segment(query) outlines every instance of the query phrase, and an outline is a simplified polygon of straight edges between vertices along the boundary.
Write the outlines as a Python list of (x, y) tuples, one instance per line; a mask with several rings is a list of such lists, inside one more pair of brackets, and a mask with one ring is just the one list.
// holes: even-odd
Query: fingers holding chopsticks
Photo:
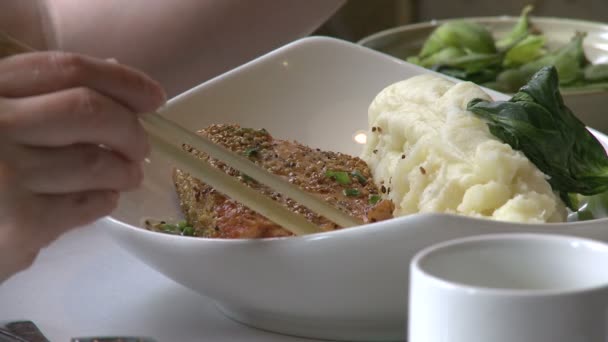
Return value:
[(5, 58), (0, 65), (0, 96), (12, 98), (26, 97), (50, 93), (66, 89), (82, 87), (90, 89), (110, 97), (134, 111), (142, 113), (155, 110), (165, 102), (165, 94), (162, 88), (158, 83), (141, 72), (118, 63), (77, 54), (62, 52), (33, 52)]
[(19, 146), (20, 152), (9, 153), (17, 158), (9, 158), (13, 167), (12, 174), (5, 174), (5, 177), (12, 177), (4, 181), (12, 186), (19, 186), (34, 193), (43, 194), (65, 194), (75, 192), (101, 189), (117, 191), (126, 191), (133, 190), (138, 187), (144, 178), (140, 161), (131, 161), (112, 151), (90, 144), (75, 144), (69, 146), (56, 148)]
[(105, 190), (98, 190), (58, 195), (24, 194), (21, 200), (3, 206), (3, 218), (0, 224), (0, 283), (12, 274), (31, 265), (39, 251), (66, 231), (74, 227), (83, 225), (108, 214), (115, 208), (118, 200), (118, 192)]
[(99, 93), (89, 88), (80, 87), (62, 90), (42, 95), (13, 99), (5, 99), (1, 109), (4, 113), (0, 117), (0, 134), (16, 143), (32, 146), (47, 147), (54, 147), (67, 146), (79, 143), (102, 144), (121, 154), (126, 158), (135, 161), (142, 161), (149, 151), (145, 131), (138, 121), (137, 112), (131, 110), (115, 100)]
[(0, 281), (16, 271), (27, 266), (39, 250), (66, 230), (89, 223), (108, 214), (115, 208), (120, 192), (136, 188), (142, 180), (142, 163), (149, 151), (147, 136), (138, 119), (138, 114), (154, 110), (164, 103), (165, 97), (161, 86), (140, 72), (116, 63), (68, 53), (47, 52), (43, 53), (29, 53), (0, 59), (0, 261)]

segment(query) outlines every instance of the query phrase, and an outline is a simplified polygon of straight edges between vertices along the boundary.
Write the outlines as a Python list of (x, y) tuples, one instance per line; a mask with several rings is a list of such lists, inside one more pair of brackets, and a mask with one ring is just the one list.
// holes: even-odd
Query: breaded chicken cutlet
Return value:
[[(215, 124), (197, 132), (233, 151), (247, 156), (250, 160), (274, 174), (282, 177), (306, 191), (317, 195), (324, 200), (366, 223), (384, 220), (392, 217), (393, 205), (391, 201), (381, 199), (380, 192), (371, 179), (371, 173), (366, 163), (359, 158), (340, 153), (314, 149), (295, 142), (275, 139), (264, 129), (258, 130), (231, 125)], [(214, 189), (183, 171), (175, 169), (173, 178), (182, 210), (194, 236), (218, 238), (263, 238), (288, 236), (293, 234), (241, 204), (225, 196)], [(292, 211), (301, 214), (325, 231), (340, 229), (337, 225), (230, 167), (185, 144), (184, 149), (201, 159), (220, 169), (256, 190), (277, 201)]]

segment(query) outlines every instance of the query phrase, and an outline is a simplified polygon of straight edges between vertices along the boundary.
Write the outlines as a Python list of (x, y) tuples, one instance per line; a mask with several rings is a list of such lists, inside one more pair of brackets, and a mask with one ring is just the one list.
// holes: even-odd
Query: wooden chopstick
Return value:
[(181, 141), (199, 150), (207, 153), (212, 157), (218, 159), (237, 170), (251, 177), (257, 181), (287, 196), (318, 214), (325, 217), (342, 227), (348, 227), (362, 224), (359, 220), (343, 212), (317, 197), (300, 189), (286, 180), (271, 173), (265, 169), (250, 161), (250, 160), (214, 143), (207, 138), (196, 134), (187, 130), (173, 122), (156, 113), (152, 113), (143, 115), (144, 126), (148, 132), (154, 132), (165, 137), (169, 137), (174, 141)]
[[(304, 191), (282, 178), (271, 173), (242, 156), (214, 143), (210, 140), (186, 129), (157, 113), (149, 113), (141, 116), (141, 120), (146, 130), (150, 135), (153, 148), (162, 153), (176, 163), (178, 167), (184, 169), (222, 193), (243, 204), (297, 235), (309, 234), (322, 231), (302, 216), (292, 212), (281, 205), (195, 157), (182, 149), (181, 145), (185, 143), (221, 161), (258, 181), (263, 184), (305, 206), (312, 211), (332, 221), (342, 227), (348, 227), (361, 224), (361, 221), (330, 205), (321, 199)], [(0, 32), (0, 58), (19, 53), (35, 51), (32, 48)]]
[(34, 49), (26, 44), (15, 39), (10, 36), (4, 32), (0, 31), (0, 58), (11, 56), (11, 55), (15, 55), (20, 53), (31, 52), (35, 51)]
[(243, 204), (293, 233), (297, 235), (305, 235), (320, 232), (319, 227), (307, 220), (301, 215), (294, 213), (271, 199), (243, 184), (241, 182), (207, 163), (197, 159), (180, 147), (167, 142), (157, 131), (152, 132), (148, 132), (152, 146), (157, 151), (166, 156), (170, 156), (172, 162), (176, 164), (175, 166), (187, 172), (208, 184), (220, 192)]

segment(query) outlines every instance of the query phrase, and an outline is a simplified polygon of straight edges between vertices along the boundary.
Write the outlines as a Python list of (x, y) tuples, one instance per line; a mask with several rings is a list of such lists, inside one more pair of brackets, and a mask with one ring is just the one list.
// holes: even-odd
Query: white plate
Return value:
[[(123, 198), (119, 210), (105, 222), (118, 243), (150, 266), (181, 284), (213, 299), (228, 316), (255, 327), (301, 336), (348, 340), (396, 340), (405, 338), (408, 289), (408, 263), (415, 253), (431, 244), (459, 237), (498, 232), (546, 232), (585, 236), (608, 241), (608, 219), (587, 222), (544, 225), (522, 225), (438, 214), (414, 215), (339, 231), (302, 237), (260, 240), (226, 240), (180, 237), (151, 232), (136, 227), (144, 216), (165, 217), (181, 217), (170, 177), (171, 165), (152, 154), (152, 163), (147, 165), (145, 182), (142, 189)], [(173, 120), (194, 130), (212, 123), (238, 123), (245, 127), (266, 128), (277, 138), (295, 139), (310, 146), (357, 155), (361, 148), (352, 139), (354, 133), (367, 127), (367, 108), (377, 93), (391, 83), (429, 71), (357, 45), (328, 38), (307, 38), (295, 42), (195, 88), (171, 101), (167, 110)], [(505, 99), (501, 94), (491, 93), (497, 99)]]

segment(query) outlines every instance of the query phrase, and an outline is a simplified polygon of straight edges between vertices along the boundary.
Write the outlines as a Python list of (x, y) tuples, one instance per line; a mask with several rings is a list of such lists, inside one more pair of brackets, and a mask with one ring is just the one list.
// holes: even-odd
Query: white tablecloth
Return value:
[(210, 300), (187, 289), (151, 269), (118, 247), (99, 226), (92, 225), (66, 234), (42, 252), (31, 268), (14, 276), (0, 285), (0, 322), (25, 319), (34, 321), (51, 341), (68, 341), (72, 337), (99, 335), (142, 335), (152, 337), (161, 342), (213, 341), (218, 342), (228, 341), (301, 342), (309, 340), (270, 333), (247, 327), (224, 317)]

